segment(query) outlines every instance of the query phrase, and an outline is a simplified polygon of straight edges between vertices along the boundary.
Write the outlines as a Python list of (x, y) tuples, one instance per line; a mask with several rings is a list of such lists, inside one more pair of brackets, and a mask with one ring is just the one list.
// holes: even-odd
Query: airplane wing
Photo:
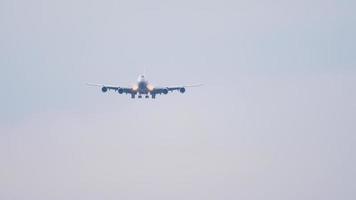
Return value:
[(191, 85), (177, 86), (170, 86), (166, 88), (170, 91), (172, 91), (179, 90), (183, 88), (195, 87), (199, 87), (203, 85), (204, 84), (194, 84), (196, 85)]
[(154, 93), (159, 94), (167, 94), (168, 92), (179, 91), (182, 93), (184, 93), (186, 90), (186, 88), (193, 87), (199, 87), (203, 85), (204, 84), (196, 84), (194, 85), (188, 85), (176, 86), (160, 87), (155, 87), (153, 90)]
[(126, 94), (132, 94), (132, 88), (126, 87), (122, 87), (110, 85), (100, 84), (95, 84), (89, 83), (86, 85), (91, 86), (101, 87), (102, 92), (106, 92), (110, 90), (113, 90), (121, 94), (125, 93)]

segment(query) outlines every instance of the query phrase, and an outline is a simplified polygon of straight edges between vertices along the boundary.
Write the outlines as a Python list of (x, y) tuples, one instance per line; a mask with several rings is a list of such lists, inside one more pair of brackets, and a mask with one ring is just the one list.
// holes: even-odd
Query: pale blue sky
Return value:
[[(253, 1), (125, 1), (103, 0), (99, 1), (69, 0), (54, 1), (34, 0), (0, 0), (0, 82), (2, 86), (0, 110), (0, 199), (66, 200), (83, 199), (232, 199), (284, 199), (334, 199), (353, 200), (356, 196), (355, 124), (356, 104), (356, 38), (356, 2), (349, 0)], [(130, 85), (145, 68), (152, 83), (158, 85), (203, 82), (205, 87), (186, 90), (186, 95), (176, 94), (159, 97), (155, 100), (134, 100), (114, 93), (102, 94), (98, 88), (89, 88), (84, 83), (91, 82)]]

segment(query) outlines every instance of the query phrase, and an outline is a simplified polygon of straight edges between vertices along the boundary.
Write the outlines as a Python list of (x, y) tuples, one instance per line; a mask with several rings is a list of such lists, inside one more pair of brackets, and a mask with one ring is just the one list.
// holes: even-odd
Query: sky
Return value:
[[(134, 1), (108, 0), (0, 0), (0, 82), (2, 90), (0, 96), (0, 199), (23, 200), (125, 199), (129, 200), (148, 199), (197, 199), (296, 200), (335, 199), (352, 200), (356, 198), (356, 120), (356, 38), (356, 2), (349, 0), (306, 0), (292, 1), (270, 0), (231, 1), (173, 0)], [(146, 67), (147, 77), (155, 86), (204, 83), (204, 87), (187, 89), (185, 94), (176, 93), (151, 99), (131, 100), (129, 96), (110, 93), (102, 94), (100, 89), (86, 86), (88, 82), (131, 86)]]

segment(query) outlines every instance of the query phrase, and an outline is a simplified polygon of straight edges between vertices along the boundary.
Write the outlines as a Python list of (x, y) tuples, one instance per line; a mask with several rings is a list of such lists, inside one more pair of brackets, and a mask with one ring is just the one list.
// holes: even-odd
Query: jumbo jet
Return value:
[(182, 86), (160, 87), (156, 87), (151, 84), (146, 80), (145, 75), (140, 75), (138, 78), (137, 83), (135, 84), (131, 87), (123, 87), (111, 85), (99, 84), (92, 84), (88, 83), (87, 85), (101, 87), (101, 90), (104, 94), (108, 91), (112, 90), (119, 93), (120, 94), (130, 94), (132, 99), (134, 99), (138, 94), (138, 98), (142, 98), (142, 96), (146, 96), (144, 97), (148, 99), (150, 94), (153, 99), (155, 99), (157, 94), (161, 95), (162, 94), (166, 95), (168, 92), (179, 91), (180, 93), (184, 93), (186, 92), (186, 88), (191, 87), (197, 87), (202, 85), (203, 84), (189, 85)]

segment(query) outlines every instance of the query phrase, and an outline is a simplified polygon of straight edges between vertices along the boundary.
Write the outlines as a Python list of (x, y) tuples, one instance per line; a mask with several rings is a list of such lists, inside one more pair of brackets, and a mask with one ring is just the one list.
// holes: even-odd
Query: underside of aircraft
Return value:
[(197, 87), (202, 85), (203, 84), (188, 85), (176, 86), (160, 87), (156, 87), (151, 84), (146, 80), (144, 75), (140, 75), (138, 79), (136, 84), (135, 84), (131, 87), (124, 87), (111, 85), (101, 84), (87, 84), (90, 86), (94, 86), (101, 87), (101, 91), (104, 93), (109, 92), (107, 91), (112, 91), (116, 92), (120, 94), (129, 94), (133, 100), (136, 96), (141, 99), (144, 95), (145, 98), (149, 98), (151, 96), (154, 100), (156, 97), (156, 95), (167, 95), (169, 92), (178, 91), (181, 93), (185, 93), (187, 87)]

